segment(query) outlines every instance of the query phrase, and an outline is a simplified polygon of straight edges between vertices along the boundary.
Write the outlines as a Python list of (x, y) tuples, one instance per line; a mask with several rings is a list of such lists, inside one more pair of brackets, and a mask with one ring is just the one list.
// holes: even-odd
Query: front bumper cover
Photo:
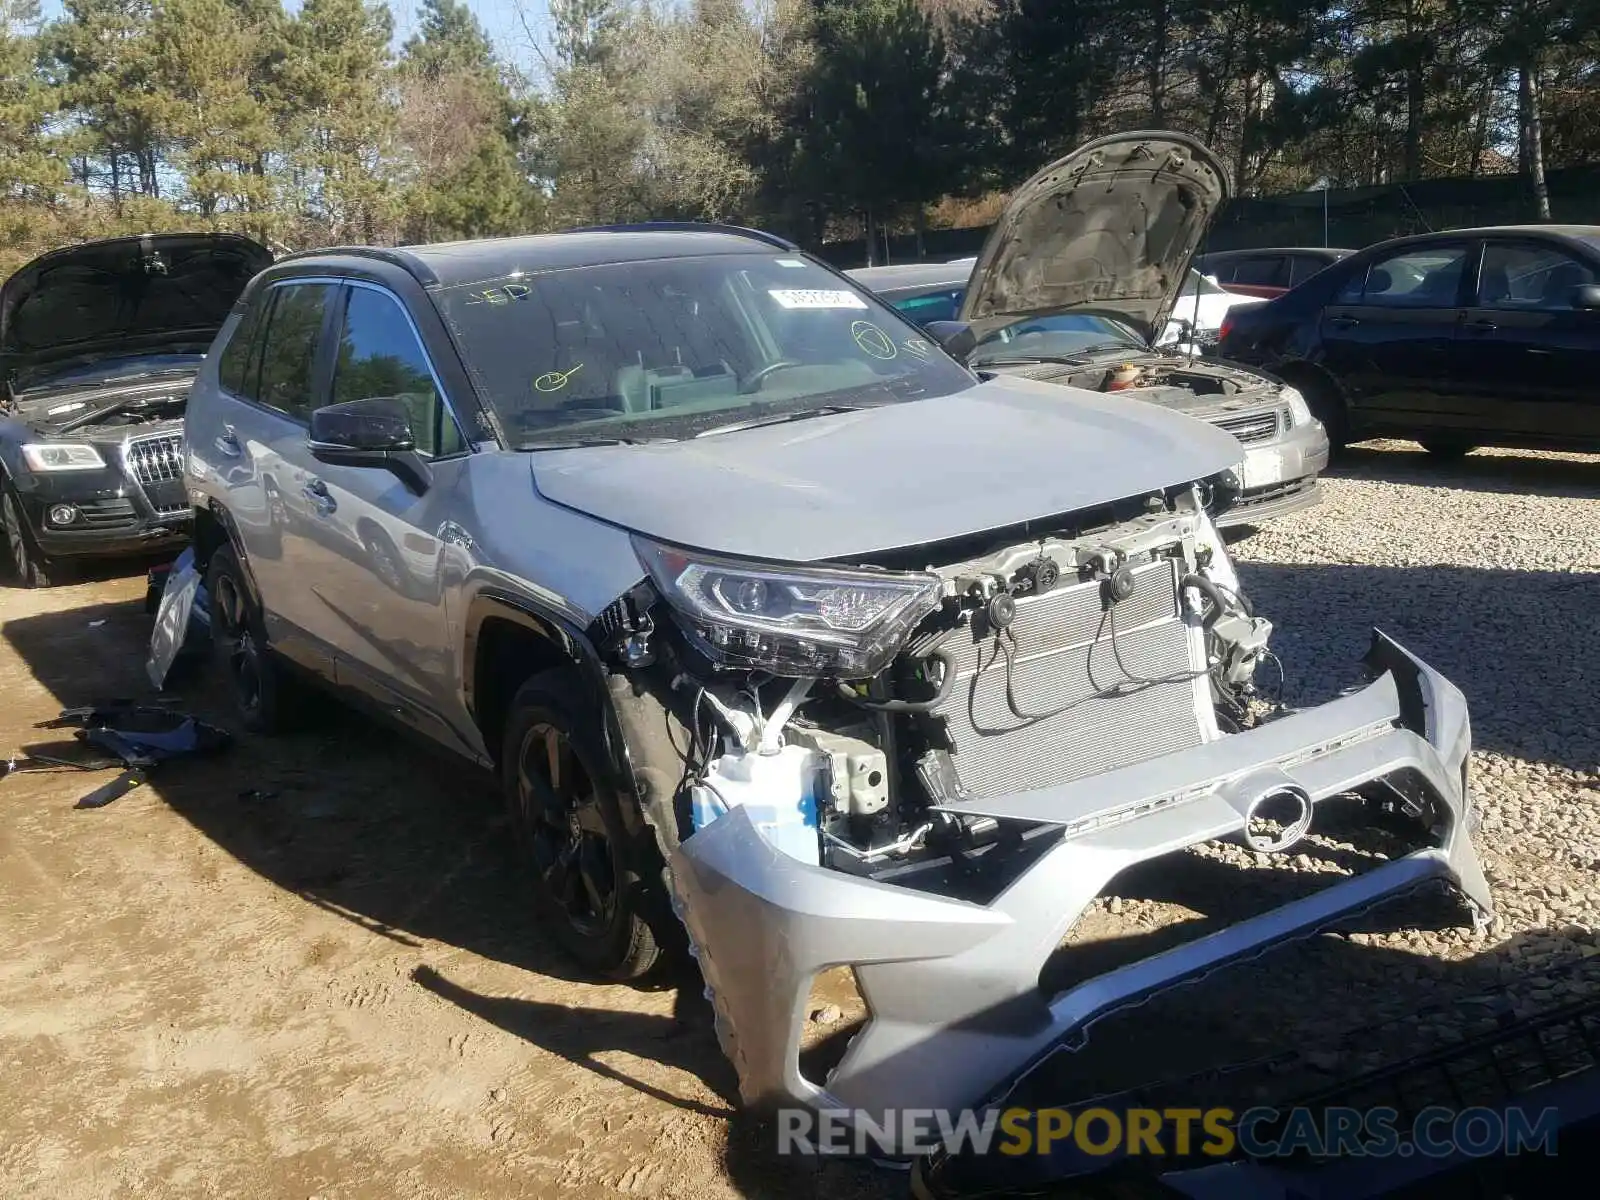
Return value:
[(1321, 498), (1317, 478), (1329, 463), (1329, 444), (1324, 427), (1314, 420), (1290, 429), (1279, 438), (1269, 442), (1246, 446), (1241, 481), (1244, 490), (1232, 506), (1216, 518), (1217, 527), (1224, 529), (1266, 521), (1318, 503)]
[[(786, 1104), (853, 1113), (878, 1127), (889, 1110), (966, 1108), (979, 1104), (1102, 1016), (1278, 943), (1309, 935), (1345, 916), (1434, 878), (1451, 882), (1486, 920), (1492, 900), (1468, 830), (1470, 727), (1465, 697), (1451, 683), (1377, 630), (1367, 663), (1375, 681), (1332, 702), (1202, 746), (1054, 787), (959, 805), (960, 812), (1060, 826), (1063, 836), (986, 906), (801, 864), (767, 844), (741, 808), (687, 838), (671, 858), (672, 884), (716, 1009), (719, 1038), (738, 1071), (743, 1099), (750, 1105)], [(1404, 770), (1423, 781), (1438, 816), (1434, 844), (1308, 897), (1047, 996), (1039, 986), (1041, 969), (1090, 902), (1127, 867), (1242, 830), (1248, 803), (1264, 782), (1288, 780), (1318, 802)], [(798, 1053), (810, 986), (819, 971), (852, 965), (870, 1016), (824, 1084), (801, 1073)]]

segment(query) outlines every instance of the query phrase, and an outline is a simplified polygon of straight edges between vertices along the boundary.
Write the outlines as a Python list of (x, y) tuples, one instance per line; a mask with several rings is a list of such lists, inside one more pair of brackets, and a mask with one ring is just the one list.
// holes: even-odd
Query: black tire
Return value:
[(26, 589), (52, 587), (54, 572), (40, 551), (25, 518), (22, 505), (13, 488), (7, 483), (0, 492), (0, 526), (4, 527), (5, 569), (8, 577), (15, 585)]
[(214, 659), (227, 684), (237, 719), (247, 731), (268, 735), (286, 731), (292, 724), (290, 715), (298, 710), (296, 699), (299, 689), (273, 655), (267, 637), (264, 621), (254, 600), (238, 558), (232, 547), (224, 546), (212, 552), (206, 578), (209, 598)]
[(501, 763), (502, 787), (520, 849), (533, 871), (532, 888), (541, 919), (566, 952), (584, 968), (614, 980), (638, 980), (651, 972), (664, 957), (663, 943), (649, 919), (663, 910), (659, 895), (661, 863), (640, 860), (657, 856), (630, 841), (621, 808), (623, 800), (610, 783), (596, 715), (575, 673), (558, 669), (532, 677), (518, 690), (507, 718)]
[(1476, 443), (1461, 439), (1437, 436), (1417, 440), (1429, 455), (1444, 461), (1455, 461), (1463, 458), (1477, 447)]
[(1329, 439), (1330, 456), (1338, 456), (1351, 442), (1351, 425), (1348, 404), (1333, 381), (1318, 376), (1298, 375), (1289, 380), (1302, 393), (1312, 414), (1322, 423)]

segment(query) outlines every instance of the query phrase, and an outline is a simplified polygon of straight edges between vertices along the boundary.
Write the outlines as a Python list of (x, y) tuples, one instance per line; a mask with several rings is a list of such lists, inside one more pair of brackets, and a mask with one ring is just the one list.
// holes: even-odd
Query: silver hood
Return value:
[(536, 487), (547, 499), (624, 528), (686, 547), (769, 560), (799, 562), (860, 556), (998, 529), (1196, 481), (1238, 465), (1243, 455), (1237, 440), (1210, 424), (1137, 401), (1020, 379), (996, 378), (949, 396), (657, 445), (595, 447), (535, 452), (531, 458)]
[(1140, 130), (1096, 139), (1049, 165), (1017, 189), (985, 243), (974, 270), (960, 315), (982, 336), (1018, 318), (1071, 311), (1092, 311), (1120, 318), (1150, 339), (1165, 326), (1175, 305), (1188, 266), (1216, 213), (1231, 193), (1225, 167), (1201, 142), (1181, 133)]

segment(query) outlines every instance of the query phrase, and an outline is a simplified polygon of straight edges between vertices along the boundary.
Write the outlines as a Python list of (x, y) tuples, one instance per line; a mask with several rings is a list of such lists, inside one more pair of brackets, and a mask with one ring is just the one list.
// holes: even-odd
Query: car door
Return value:
[(219, 360), (219, 401), (213, 406), (196, 406), (189, 429), (189, 437), (204, 446), (204, 454), (226, 496), (226, 508), (258, 591), (269, 638), (277, 651), (324, 675), (332, 674), (332, 658), (310, 633), (317, 623), (313, 600), (304, 585), (306, 557), (294, 536), (306, 513), (303, 500), (305, 424), (312, 405), (318, 349), (338, 286), (329, 280), (281, 280), (258, 294)]
[(1465, 240), (1401, 247), (1371, 261), (1365, 271), (1355, 269), (1320, 315), (1319, 334), (1323, 364), (1340, 383), (1350, 405), (1353, 425), (1373, 431), (1425, 429), (1460, 425), (1462, 401), (1450, 385), (1450, 359), (1462, 304), (1462, 290), (1478, 243)]
[(1566, 249), (1536, 240), (1486, 240), (1474, 296), (1459, 326), (1454, 364), (1457, 390), (1467, 397), (1478, 429), (1523, 440), (1544, 439), (1600, 441), (1600, 403), (1595, 399), (1594, 368), (1600, 345), (1600, 312), (1575, 305), (1576, 289), (1600, 281), (1594, 266)]
[(333, 647), (336, 679), (439, 742), (467, 751), (445, 714), (453, 711), (455, 637), (445, 600), (443, 543), (450, 499), (470, 451), (421, 339), (400, 298), (376, 284), (350, 280), (336, 299), (326, 393), (319, 402), (333, 404), (378, 397), (398, 398), (410, 412), (417, 451), (430, 462), (431, 484), (420, 493), (394, 473), (380, 467), (336, 466), (304, 458), (310, 477), (303, 489), (311, 504), (311, 520), (303, 537), (309, 592), (317, 599), (315, 633)]

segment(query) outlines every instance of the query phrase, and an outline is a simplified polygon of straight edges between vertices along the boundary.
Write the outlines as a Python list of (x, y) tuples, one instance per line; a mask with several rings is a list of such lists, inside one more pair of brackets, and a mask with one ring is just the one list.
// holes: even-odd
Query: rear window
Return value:
[(896, 309), (916, 323), (925, 324), (930, 321), (955, 320), (964, 294), (963, 288), (943, 291), (890, 301)]

